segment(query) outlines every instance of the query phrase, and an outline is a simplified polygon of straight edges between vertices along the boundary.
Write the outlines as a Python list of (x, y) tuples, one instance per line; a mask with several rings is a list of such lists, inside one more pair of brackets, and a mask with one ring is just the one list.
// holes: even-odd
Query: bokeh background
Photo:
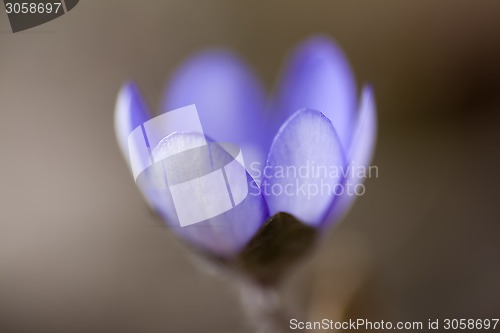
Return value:
[(242, 56), (254, 69), (270, 92), (286, 55), (299, 41), (315, 33), (327, 33), (342, 46), (360, 83), (371, 82), (374, 86), (379, 114), (379, 137), (374, 164), (379, 166), (379, 178), (368, 180), (366, 193), (311, 260), (309, 284), (309, 319), (365, 318), (385, 321), (498, 317), (500, 306), (500, 210), (499, 206), (500, 78), (500, 1), (302, 1), (173, 1), (87, 0), (57, 20), (24, 32), (11, 34), (6, 14), (0, 12), (0, 333), (124, 332), (251, 332), (239, 304), (238, 295), (224, 280), (202, 272), (181, 244), (146, 206), (129, 174), (115, 142), (112, 117), (116, 93), (126, 79), (136, 80), (150, 105), (157, 111), (163, 88), (178, 64), (194, 53), (209, 47), (228, 47)]

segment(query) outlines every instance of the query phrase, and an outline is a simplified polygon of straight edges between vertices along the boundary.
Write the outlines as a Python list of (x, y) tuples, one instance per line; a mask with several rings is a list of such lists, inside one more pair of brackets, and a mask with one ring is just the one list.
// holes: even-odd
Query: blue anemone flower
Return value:
[[(209, 51), (198, 54), (184, 63), (173, 76), (167, 88), (162, 104), (162, 113), (192, 105), (196, 106), (204, 135), (189, 131), (190, 125), (177, 118), (169, 125), (175, 132), (151, 146), (151, 154), (166, 155), (205, 143), (208, 137), (215, 142), (230, 142), (241, 148), (244, 158), (243, 170), (250, 194), (236, 204), (232, 198), (233, 207), (202, 222), (180, 227), (172, 196), (137, 181), (138, 185), (147, 201), (179, 235), (191, 244), (217, 256), (231, 257), (241, 252), (269, 219), (279, 213), (287, 213), (309, 227), (320, 230), (341, 219), (357, 195), (351, 192), (325, 190), (361, 184), (363, 177), (356, 172), (345, 172), (350, 168), (367, 167), (371, 160), (376, 139), (376, 114), (372, 89), (367, 86), (363, 88), (358, 102), (355, 82), (347, 60), (338, 46), (324, 36), (309, 38), (295, 49), (287, 63), (274, 98), (268, 103), (261, 85), (251, 70), (235, 55), (226, 51)], [(126, 83), (120, 91), (115, 112), (115, 128), (119, 145), (125, 157), (129, 155), (128, 138), (132, 131), (153, 117), (134, 83)], [(199, 211), (209, 212), (212, 205), (220, 204), (221, 198), (205, 195), (191, 207), (193, 214)], [(175, 172), (187, 177), (193, 165), (172, 164), (159, 172)], [(236, 171), (226, 170), (226, 180), (236, 176)], [(233, 195), (242, 189), (231, 188)]]

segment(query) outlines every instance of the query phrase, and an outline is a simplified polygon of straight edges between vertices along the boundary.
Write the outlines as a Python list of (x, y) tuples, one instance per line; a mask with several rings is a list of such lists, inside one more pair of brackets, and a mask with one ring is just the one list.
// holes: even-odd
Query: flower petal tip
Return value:
[(328, 37), (319, 35), (308, 39), (297, 46), (286, 65), (279, 92), (277, 106), (281, 115), (289, 115), (299, 109), (304, 108), (309, 108), (321, 111), (331, 120), (345, 149), (349, 146), (354, 122), (356, 107), (356, 90), (355, 81), (348, 61), (341, 49), (332, 41)]
[[(249, 161), (262, 161), (269, 148), (270, 135), (264, 130), (262, 125), (265, 121), (265, 94), (260, 82), (251, 69), (237, 55), (225, 50), (210, 50), (196, 55), (186, 61), (178, 68), (167, 86), (162, 104), (162, 111), (166, 112), (190, 104), (196, 104), (200, 120), (203, 125), (204, 133), (218, 142), (232, 142), (243, 148), (245, 156), (249, 157)], [(255, 135), (256, 131), (262, 135)]]
[(114, 120), (115, 132), (119, 146), (124, 156), (128, 157), (128, 137), (132, 130), (141, 125), (152, 117), (151, 116), (147, 106), (136, 84), (132, 82), (126, 82), (119, 91), (115, 107)]
[(321, 222), (332, 202), (334, 197), (333, 190), (342, 180), (342, 175), (331, 170), (341, 168), (345, 162), (343, 149), (334, 127), (328, 118), (321, 112), (310, 109), (302, 109), (293, 114), (283, 125), (274, 139), (264, 172), (264, 180), (261, 187), (267, 200), (271, 215), (281, 212), (289, 213), (308, 225), (316, 226)]
[(326, 224), (336, 221), (342, 218), (349, 210), (358, 196), (355, 189), (364, 182), (366, 176), (371, 174), (370, 165), (375, 151), (377, 131), (377, 118), (374, 94), (373, 89), (371, 85), (365, 85), (362, 91), (360, 105), (353, 134), (352, 142), (347, 154), (347, 168), (351, 170), (345, 173), (348, 175), (344, 181), (345, 187), (350, 189), (341, 195), (334, 201), (327, 219), (324, 220)]

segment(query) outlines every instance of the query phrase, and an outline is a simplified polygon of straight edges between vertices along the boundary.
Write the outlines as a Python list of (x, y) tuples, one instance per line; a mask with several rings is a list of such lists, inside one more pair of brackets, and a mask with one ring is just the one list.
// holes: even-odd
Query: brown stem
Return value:
[[(290, 320), (298, 317), (290, 312), (290, 307), (284, 301), (277, 287), (267, 285), (265, 286), (252, 283), (242, 283), (240, 287), (242, 303), (251, 322), (256, 328), (258, 333), (278, 333), (291, 332), (290, 325)], [(293, 330), (293, 332), (304, 332), (300, 330)]]

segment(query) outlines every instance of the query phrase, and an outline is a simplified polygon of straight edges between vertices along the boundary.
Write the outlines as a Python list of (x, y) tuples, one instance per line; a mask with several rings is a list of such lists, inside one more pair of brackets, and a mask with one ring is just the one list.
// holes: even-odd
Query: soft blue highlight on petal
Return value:
[[(270, 211), (271, 215), (280, 212), (290, 213), (305, 223), (314, 226), (320, 224), (334, 197), (335, 186), (342, 181), (342, 174), (333, 172), (337, 169), (341, 168), (345, 162), (341, 145), (335, 130), (328, 118), (321, 112), (304, 108), (291, 116), (280, 129), (272, 144), (264, 174), (264, 181), (262, 186)], [(284, 169), (284, 174), (279, 172)]]
[(356, 108), (356, 91), (355, 82), (348, 62), (340, 48), (326, 37), (319, 36), (308, 39), (297, 47), (287, 63), (279, 87), (276, 106), (279, 113), (279, 119), (284, 119), (299, 109), (308, 108), (321, 111), (330, 119), (336, 130), (344, 148), (348, 148), (350, 144), (352, 131)]
[(136, 85), (129, 81), (128, 83), (124, 84), (119, 92), (115, 108), (114, 121), (116, 137), (122, 153), (129, 164), (128, 153), (129, 155), (128, 144), (128, 136), (135, 128), (143, 124), (143, 123), (151, 118), (149, 110)]
[(339, 219), (345, 215), (357, 197), (354, 193), (354, 188), (365, 181), (364, 177), (359, 177), (364, 169), (367, 176), (375, 148), (377, 131), (377, 123), (376, 110), (373, 89), (369, 86), (365, 86), (362, 92), (360, 105), (360, 109), (357, 115), (356, 124), (355, 128), (352, 134), (353, 138), (348, 154), (346, 169), (351, 168), (356, 172), (346, 172), (345, 187), (351, 187), (351, 191), (347, 191), (336, 199), (330, 213), (330, 218), (326, 219), (326, 222)]
[(163, 112), (187, 105), (192, 104), (196, 105), (205, 134), (218, 142), (232, 142), (242, 147), (246, 163), (257, 161), (263, 164), (267, 151), (265, 130), (264, 109), (264, 93), (259, 82), (251, 70), (237, 57), (231, 53), (219, 50), (201, 53), (186, 61), (175, 73), (167, 88), (163, 103)]

